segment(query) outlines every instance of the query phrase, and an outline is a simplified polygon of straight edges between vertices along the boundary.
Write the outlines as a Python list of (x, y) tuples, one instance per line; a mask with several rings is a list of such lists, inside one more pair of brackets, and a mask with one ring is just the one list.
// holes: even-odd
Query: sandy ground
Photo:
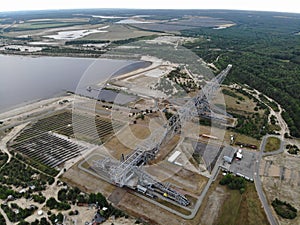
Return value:
[[(50, 98), (52, 99), (42, 100), (16, 108), (14, 109), (0, 114), (0, 120), (4, 122), (3, 125), (8, 125), (6, 124), (24, 120), (33, 115), (35, 116), (37, 115), (41, 115), (44, 113), (51, 111), (63, 109), (70, 106), (74, 98), (73, 96), (62, 96), (64, 97)], [(61, 104), (57, 103), (64, 100), (68, 100), (70, 102), (65, 104), (59, 105)]]
[(124, 209), (131, 214), (135, 216), (139, 217), (143, 219), (150, 224), (159, 224), (163, 225), (170, 224), (187, 224), (184, 220), (163, 209), (161, 209), (149, 202), (129, 193), (127, 193), (122, 199), (118, 205), (121, 209)]
[(212, 225), (217, 218), (222, 205), (226, 198), (226, 194), (222, 188), (218, 187), (216, 187), (216, 188), (212, 193), (208, 195), (208, 199), (205, 206), (204, 211), (201, 218), (201, 225)]
[[(300, 194), (299, 190), (300, 184), (300, 167), (299, 158), (292, 156), (287, 153), (283, 153), (275, 156), (269, 156), (264, 158), (261, 165), (260, 170), (260, 174), (265, 192), (268, 199), (270, 203), (276, 198), (289, 202), (293, 206), (298, 209), (300, 209)], [(288, 220), (279, 218), (280, 224), (287, 225), (300, 224), (300, 217), (298, 216), (293, 220)], [(273, 214), (276, 215), (276, 213)]]
[(0, 140), (0, 149), (2, 152), (7, 154), (8, 156), (7, 164), (8, 163), (9, 163), (11, 159), (11, 154), (7, 148), (7, 143), (17, 135), (22, 129), (28, 125), (28, 123), (25, 123), (13, 128), (14, 129), (9, 132), (11, 133), (9, 133), (4, 137)]

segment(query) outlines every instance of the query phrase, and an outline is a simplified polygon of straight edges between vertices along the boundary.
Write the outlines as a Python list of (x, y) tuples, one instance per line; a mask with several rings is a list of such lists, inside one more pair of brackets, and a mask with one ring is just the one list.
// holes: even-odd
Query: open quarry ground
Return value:
[[(148, 68), (139, 70), (118, 77), (109, 82), (110, 88), (139, 96), (133, 102), (117, 105), (101, 101), (96, 102), (76, 95), (72, 100), (69, 96), (42, 103), (45, 109), (38, 110), (38, 105), (31, 108), (33, 114), (37, 116), (33, 122), (25, 128), (17, 138), (9, 143), (12, 148), (46, 163), (45, 158), (53, 158), (54, 147), (64, 150), (64, 145), (71, 149), (70, 143), (80, 147), (76, 154), (76, 158), (68, 158), (64, 155), (65, 151), (57, 152), (56, 157), (63, 160), (49, 166), (58, 165), (61, 170), (59, 179), (74, 187), (79, 187), (83, 192), (94, 193), (100, 192), (115, 206), (134, 216), (152, 224), (187, 224), (194, 225), (225, 224), (267, 224), (262, 208), (253, 184), (249, 183), (247, 189), (243, 195), (236, 191), (232, 191), (218, 184), (221, 175), (212, 171), (220, 165), (223, 147), (230, 144), (231, 135), (235, 135), (235, 141), (259, 146), (260, 141), (222, 128), (199, 125), (199, 120), (192, 118), (181, 127), (181, 132), (176, 133), (170, 140), (162, 143), (161, 147), (154, 160), (150, 160), (142, 169), (157, 181), (168, 185), (188, 199), (190, 204), (185, 207), (166, 197), (161, 192), (161, 197), (154, 196), (150, 197), (127, 187), (120, 188), (112, 184), (108, 171), (100, 171), (101, 167), (96, 165), (109, 157), (116, 164), (135, 150), (137, 145), (154, 133), (158, 133), (157, 140), (161, 139), (167, 120), (167, 109), (174, 114), (181, 105), (179, 101), (171, 104), (160, 91), (155, 89), (155, 85), (161, 78), (175, 68), (176, 64), (167, 63), (147, 56), (143, 59), (153, 62)], [(225, 95), (225, 102), (232, 111), (246, 114), (256, 113), (254, 109), (256, 105), (252, 100), (246, 97), (238, 104), (236, 99), (231, 96)], [(246, 164), (234, 162), (237, 168), (244, 167), (249, 167), (249, 175), (253, 173), (253, 162), (256, 151), (252, 149), (248, 157), (244, 157)], [(93, 210), (81, 207), (80, 212), (83, 216), (76, 221), (80, 224), (84, 224), (84, 216), (92, 217)], [(284, 169), (275, 169), (269, 174), (276, 175), (283, 170), (285, 174), (280, 176), (290, 180), (294, 173)], [(18, 116), (12, 118), (14, 122), (31, 117), (25, 111), (21, 112), (16, 111)], [(47, 197), (57, 196), (58, 188), (53, 186), (46, 191)], [(119, 220), (113, 221), (109, 219), (113, 224), (133, 224), (132, 220)], [(58, 140), (62, 139), (61, 144), (53, 147), (48, 144)], [(197, 150), (202, 157), (197, 161), (193, 155)], [(76, 111), (70, 111), (73, 101), (77, 102)], [(37, 150), (38, 154), (30, 155), (35, 146), (40, 146)], [(66, 104), (56, 103), (60, 99), (68, 100)], [(102, 32), (91, 34), (97, 38)], [(208, 189), (209, 184), (216, 176), (217, 178)], [(268, 175), (262, 181), (267, 185)], [(193, 214), (196, 214), (194, 218), (184, 219)], [(12, 121), (4, 120), (4, 125)], [(204, 200), (200, 199), (204, 192)], [(211, 138), (204, 135), (214, 135)], [(217, 104), (225, 103), (220, 100)], [(47, 109), (49, 112), (42, 116)], [(296, 198), (300, 197), (295, 193)]]
[[(285, 152), (279, 155), (269, 156), (264, 158), (260, 167), (260, 174), (262, 181), (264, 190), (270, 204), (275, 198), (276, 198), (289, 203), (293, 206), (299, 210), (300, 208), (300, 194), (299, 190), (300, 184), (300, 166), (299, 162), (300, 160), (299, 156), (292, 156)], [(282, 219), (278, 215), (278, 218), (281, 224), (286, 224), (291, 225), (300, 223), (300, 217), (298, 216), (293, 220)]]

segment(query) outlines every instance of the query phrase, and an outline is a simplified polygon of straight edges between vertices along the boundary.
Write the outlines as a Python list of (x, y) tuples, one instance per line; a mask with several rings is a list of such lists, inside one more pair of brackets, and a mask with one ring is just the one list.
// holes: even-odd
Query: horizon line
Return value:
[(267, 10), (247, 9), (222, 9), (206, 8), (208, 9), (200, 8), (53, 8), (51, 9), (34, 9), (14, 10), (7, 10), (1, 11), (0, 9), (0, 13), (9, 13), (28, 12), (48, 11), (59, 11), (70, 10), (68, 11), (77, 10), (156, 10), (160, 11), (158, 10), (183, 11), (187, 10), (194, 11), (208, 10), (211, 11), (235, 11), (254, 12), (258, 12), (281, 13), (296, 14), (300, 14), (300, 12), (277, 11)]

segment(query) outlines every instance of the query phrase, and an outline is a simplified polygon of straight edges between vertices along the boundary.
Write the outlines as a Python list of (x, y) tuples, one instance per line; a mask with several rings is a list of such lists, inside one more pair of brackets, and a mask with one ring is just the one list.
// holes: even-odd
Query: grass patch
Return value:
[(255, 186), (253, 183), (248, 183), (246, 190), (246, 191), (242, 196), (242, 200), (239, 209), (238, 216), (235, 222), (235, 224), (242, 224), (253, 225), (264, 224), (268, 224), (268, 221), (263, 209), (262, 210), (261, 204), (256, 191)]
[(228, 193), (228, 197), (224, 202), (220, 210), (218, 219), (213, 223), (216, 225), (229, 225), (227, 224), (234, 225), (245, 224), (250, 225), (265, 224), (269, 224), (266, 216), (263, 210), (254, 185), (253, 183), (247, 183), (247, 187), (245, 192), (241, 195), (238, 190), (231, 190), (228, 188), (226, 188), (226, 192)]
[(281, 127), (279, 125), (275, 125), (271, 124), (270, 126), (269, 124), (269, 130), (277, 131), (281, 131)]
[(225, 95), (227, 95), (237, 99), (241, 101), (245, 101), (245, 98), (237, 94), (233, 91), (226, 89), (222, 89), (222, 93)]
[(270, 152), (278, 150), (280, 148), (281, 140), (279, 138), (273, 137), (269, 137), (267, 140), (267, 141), (264, 151), (266, 152)]
[(215, 222), (214, 224), (219, 225), (234, 225), (236, 220), (239, 216), (238, 211), (239, 213), (239, 208), (242, 200), (242, 196), (238, 190), (230, 190), (229, 193), (229, 195), (225, 201), (219, 213), (219, 217)]

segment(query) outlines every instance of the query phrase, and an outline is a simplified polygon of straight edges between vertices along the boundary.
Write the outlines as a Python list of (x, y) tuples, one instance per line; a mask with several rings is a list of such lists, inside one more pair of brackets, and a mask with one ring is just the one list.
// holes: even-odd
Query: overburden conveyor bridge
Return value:
[(146, 193), (151, 197), (159, 195), (174, 201), (179, 204), (185, 206), (190, 204), (189, 200), (182, 194), (170, 187), (170, 184), (158, 182), (158, 181), (144, 171), (143, 171), (142, 166), (153, 160), (159, 151), (163, 143), (166, 143), (173, 138), (175, 134), (180, 133), (181, 125), (192, 118), (197, 117), (203, 117), (218, 123), (226, 124), (231, 116), (224, 111), (211, 104), (211, 101), (223, 81), (233, 66), (229, 64), (227, 68), (207, 83), (200, 91), (197, 96), (194, 97), (184, 104), (167, 122), (164, 126), (165, 129), (160, 128), (153, 131), (149, 137), (139, 144), (132, 153), (123, 158), (119, 161), (111, 158), (107, 158), (103, 160), (97, 161), (93, 165), (109, 174), (110, 181), (114, 184), (121, 187), (125, 186), (140, 190), (145, 194)]

